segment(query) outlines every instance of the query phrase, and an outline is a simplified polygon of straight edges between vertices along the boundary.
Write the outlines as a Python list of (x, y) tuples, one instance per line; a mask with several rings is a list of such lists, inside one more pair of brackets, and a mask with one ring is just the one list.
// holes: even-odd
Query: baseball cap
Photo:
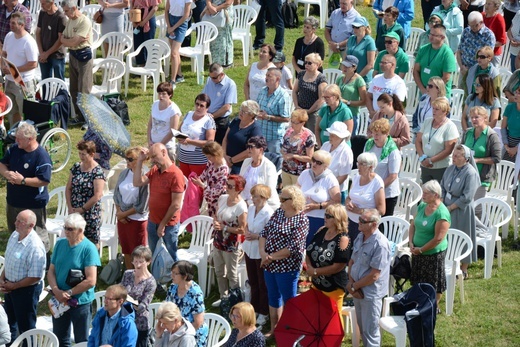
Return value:
[(395, 39), (399, 42), (400, 42), (400, 38), (398, 34), (395, 32), (389, 32), (387, 33), (382, 36), (387, 37), (394, 39)]
[(347, 55), (341, 64), (345, 66), (346, 67), (358, 66), (359, 62), (358, 58), (352, 55)]
[(352, 24), (352, 26), (356, 27), (360, 27), (362, 26), (366, 27), (369, 26), (368, 20), (364, 17), (363, 17), (360, 16), (355, 18)]
[(279, 53), (278, 51), (272, 61), (274, 63), (278, 63), (285, 62), (286, 60), (286, 58), (282, 51), (281, 53), (279, 50)]

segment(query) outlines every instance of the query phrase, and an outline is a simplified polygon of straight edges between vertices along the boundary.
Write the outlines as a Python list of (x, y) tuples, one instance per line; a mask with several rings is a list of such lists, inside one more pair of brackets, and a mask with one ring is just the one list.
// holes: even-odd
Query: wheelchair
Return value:
[[(70, 158), (72, 149), (70, 136), (67, 131), (59, 127), (51, 120), (50, 115), (46, 121), (40, 121), (36, 122), (32, 117), (25, 117), (24, 121), (34, 125), (37, 132), (37, 141), (48, 153), (51, 159), (53, 173), (58, 172), (66, 166)], [(7, 96), (7, 107), (5, 111), (0, 113), (0, 159), (4, 156), (10, 146), (15, 143), (15, 134), (20, 122), (13, 124), (8, 132), (4, 125), (4, 117), (12, 108), (12, 101)]]

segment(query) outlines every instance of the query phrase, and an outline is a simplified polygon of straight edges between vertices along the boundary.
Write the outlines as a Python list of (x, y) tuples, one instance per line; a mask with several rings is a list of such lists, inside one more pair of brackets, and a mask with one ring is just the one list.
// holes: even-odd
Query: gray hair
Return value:
[(365, 209), (364, 212), (366, 214), (368, 213), (370, 216), (370, 222), (375, 222), (377, 226), (378, 225), (381, 219), (381, 215), (379, 211), (376, 209), (371, 208), (369, 209)]
[(330, 165), (332, 158), (331, 153), (324, 150), (318, 150), (314, 152), (313, 157), (313, 158), (318, 157), (320, 158), (318, 160), (322, 161), (327, 167)]
[(11, 18), (16, 19), (17, 19), (17, 24), (21, 25), (25, 25), (26, 20), (26, 16), (25, 13), (24, 13), (17, 11), (18, 12), (14, 12), (11, 16)]
[(165, 302), (160, 305), (156, 315), (156, 320), (163, 319), (169, 322), (173, 322), (175, 321), (182, 320), (182, 316), (178, 307), (175, 303), (171, 302)]
[(280, 69), (275, 67), (272, 67), (267, 70), (267, 71), (274, 75), (275, 75), (280, 81), (282, 77), (282, 73)]
[(223, 68), (220, 64), (216, 63), (212, 63), (209, 67), (209, 72), (212, 73), (216, 73), (220, 74), (223, 73), (224, 69)]
[(357, 158), (358, 163), (364, 164), (371, 167), (371, 171), (374, 171), (375, 167), (376, 167), (378, 162), (377, 158), (375, 154), (371, 152), (365, 152), (360, 154)]
[(440, 198), (442, 195), (442, 189), (438, 181), (436, 180), (430, 180), (422, 185), (422, 190), (425, 191), (435, 194)]
[(36, 140), (37, 136), (37, 132), (34, 126), (31, 124), (27, 122), (20, 122), (20, 123), (16, 131), (16, 135), (20, 135), (27, 139), (31, 138)]
[(469, 14), (468, 19), (468, 23), (481, 22), (483, 22), (483, 17), (481, 13), (477, 11), (473, 11)]
[(73, 0), (63, 0), (61, 4), (61, 6), (62, 8), (67, 7), (70, 9), (73, 8), (78, 8), (77, 1)]
[(82, 232), (84, 231), (86, 226), (86, 222), (84, 218), (78, 213), (72, 213), (74, 214), (70, 214), (65, 218), (64, 223), (65, 226), (69, 226), (73, 228), (82, 230)]
[(313, 29), (317, 29), (319, 25), (319, 21), (314, 17), (312, 16), (308, 16), (310, 17), (305, 18), (303, 22), (304, 25), (309, 24), (307, 25), (311, 25)]
[(246, 100), (241, 104), (240, 108), (242, 109), (243, 108), (246, 113), (251, 114), (255, 116), (255, 118), (257, 117), (260, 111), (260, 109), (259, 105), (256, 101), (252, 100)]

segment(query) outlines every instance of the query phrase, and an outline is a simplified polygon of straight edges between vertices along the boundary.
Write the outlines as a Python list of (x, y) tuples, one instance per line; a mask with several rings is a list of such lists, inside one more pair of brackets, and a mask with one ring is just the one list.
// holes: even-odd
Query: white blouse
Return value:
[[(259, 234), (267, 223), (274, 212), (272, 208), (266, 203), (262, 209), (255, 215), (255, 211), (256, 207), (253, 205), (250, 206), (248, 210), (247, 222), (247, 226), (250, 233)], [(259, 244), (259, 240), (245, 240), (242, 245), (242, 248), (246, 254), (250, 259), (260, 259)]]

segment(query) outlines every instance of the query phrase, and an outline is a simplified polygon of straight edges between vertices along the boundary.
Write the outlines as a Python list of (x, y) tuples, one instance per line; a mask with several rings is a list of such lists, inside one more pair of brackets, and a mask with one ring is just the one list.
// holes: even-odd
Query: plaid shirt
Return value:
[[(3, 45), (5, 37), (10, 31), (10, 21), (11, 15), (6, 19), (7, 8), (3, 3), (0, 7), (0, 41)], [(25, 29), (28, 33), (31, 33), (31, 27), (32, 17), (30, 11), (24, 6), (19, 2), (13, 9), (12, 13), (17, 12), (21, 12), (25, 14), (26, 18), (25, 17), (26, 22)]]
[[(286, 118), (290, 118), (290, 110), (291, 100), (288, 93), (280, 86), (270, 95), (268, 95), (268, 87), (265, 87), (259, 92), (257, 100), (261, 110), (265, 111), (269, 115), (278, 116)], [(263, 136), (269, 141), (277, 139), (282, 139), (286, 130), (286, 123), (280, 123), (269, 120), (257, 120), (261, 127)]]
[(470, 27), (466, 27), (463, 31), (459, 46), (459, 50), (461, 55), (461, 60), (462, 64), (468, 68), (472, 67), (473, 65), (477, 64), (476, 56), (479, 49), (485, 46), (494, 47), (496, 42), (495, 36), (493, 32), (487, 27), (483, 26), (480, 31), (476, 33), (472, 31)]
[(19, 241), (19, 234), (16, 230), (12, 233), (8, 241), (5, 256), (5, 278), (12, 282), (17, 282), (25, 278), (30, 277), (40, 278), (43, 276), (46, 264), (46, 254), (44, 245), (40, 238), (33, 229), (23, 240)]

